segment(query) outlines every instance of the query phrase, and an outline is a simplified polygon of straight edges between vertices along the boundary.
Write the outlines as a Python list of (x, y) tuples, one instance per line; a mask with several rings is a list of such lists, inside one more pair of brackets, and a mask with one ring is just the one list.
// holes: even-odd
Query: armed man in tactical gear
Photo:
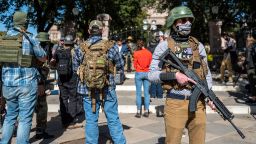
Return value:
[[(153, 59), (151, 63), (150, 70), (148, 76), (150, 81), (154, 82), (158, 82), (162, 83), (163, 88), (167, 90), (166, 102), (164, 110), (165, 116), (164, 114), (165, 123), (166, 139), (165, 143), (172, 144), (177, 144), (181, 142), (182, 133), (184, 128), (187, 128), (189, 132), (189, 144), (205, 144), (205, 135), (206, 113), (205, 100), (200, 97), (197, 103), (197, 110), (194, 112), (190, 112), (188, 108), (189, 102), (190, 97), (192, 93), (192, 87), (195, 81), (185, 75), (177, 69), (171, 67), (162, 61), (161, 57), (165, 51), (169, 50), (173, 52), (185, 66), (192, 70), (202, 79), (207, 81), (209, 88), (211, 88), (212, 84), (212, 79), (211, 74), (207, 65), (206, 57), (206, 53), (203, 45), (194, 37), (190, 36), (191, 28), (193, 22), (195, 18), (192, 12), (188, 7), (184, 6), (180, 6), (172, 9), (169, 14), (166, 25), (171, 30), (170, 37), (168, 37), (166, 41), (160, 42), (156, 48), (153, 54)], [(209, 101), (210, 106), (214, 109), (214, 105)]]
[(32, 119), (37, 97), (38, 81), (40, 75), (36, 67), (37, 67), (35, 61), (46, 62), (46, 53), (39, 45), (38, 41), (32, 38), (32, 35), (26, 31), (27, 25), (27, 14), (20, 11), (14, 12), (13, 18), (14, 28), (8, 32), (6, 36), (2, 37), (0, 41), (0, 61), (3, 65), (2, 69), (3, 95), (6, 100), (7, 108), (7, 114), (4, 121), (1, 144), (5, 144), (9, 143), (12, 137), (16, 120), (19, 115), (19, 120), (17, 134), (16, 143), (25, 144), (29, 143), (29, 138), (30, 130), (32, 123)]
[(88, 33), (89, 31), (90, 37), (85, 42), (80, 45), (80, 48), (75, 48), (75, 54), (73, 60), (73, 70), (77, 72), (79, 77), (79, 80), (77, 92), (83, 95), (85, 116), (86, 118), (85, 143), (90, 143), (97, 144), (99, 136), (98, 119), (100, 106), (102, 106), (107, 119), (108, 126), (113, 142), (117, 144), (125, 144), (126, 142), (123, 132), (122, 124), (121, 124), (118, 113), (118, 105), (116, 93), (115, 89), (116, 87), (114, 77), (114, 69), (115, 65), (118, 71), (124, 72), (124, 62), (117, 51), (114, 46), (114, 42), (102, 39), (102, 32), (103, 26), (102, 21), (94, 20), (90, 22)]
[(56, 62), (56, 67), (58, 74), (58, 84), (60, 91), (60, 98), (59, 96), (60, 104), (60, 113), (62, 124), (64, 128), (72, 129), (75, 128), (82, 127), (82, 122), (84, 119), (80, 116), (81, 112), (82, 114), (81, 107), (79, 104), (81, 99), (80, 100), (79, 96), (76, 91), (77, 91), (77, 74), (73, 71), (72, 66), (73, 61), (72, 61), (74, 54), (74, 39), (72, 35), (66, 35), (64, 39), (64, 43), (63, 47), (58, 47), (55, 54)]
[[(47, 62), (43, 63), (42, 62), (38, 68), (41, 77), (38, 84), (38, 94), (37, 103), (35, 108), (36, 116), (36, 134), (35, 138), (38, 139), (43, 139), (41, 138), (47, 139), (55, 137), (53, 135), (49, 135), (46, 131), (47, 121), (47, 117), (48, 109), (47, 102), (46, 98), (49, 93), (47, 93), (47, 78), (50, 70), (48, 64), (49, 57), (48, 59), (47, 57)], [(48, 56), (50, 52), (50, 43), (49, 34), (45, 32), (39, 32), (37, 36), (36, 37), (37, 39), (40, 43), (41, 48), (42, 48), (46, 51), (47, 55)]]

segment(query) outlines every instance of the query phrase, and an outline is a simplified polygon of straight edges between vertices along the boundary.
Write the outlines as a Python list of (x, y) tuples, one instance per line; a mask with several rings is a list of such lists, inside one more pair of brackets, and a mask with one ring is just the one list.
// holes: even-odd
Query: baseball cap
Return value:
[(89, 29), (92, 29), (94, 27), (98, 27), (96, 28), (102, 29), (103, 27), (103, 25), (101, 21), (97, 20), (92, 20), (94, 21), (91, 21), (89, 25)]

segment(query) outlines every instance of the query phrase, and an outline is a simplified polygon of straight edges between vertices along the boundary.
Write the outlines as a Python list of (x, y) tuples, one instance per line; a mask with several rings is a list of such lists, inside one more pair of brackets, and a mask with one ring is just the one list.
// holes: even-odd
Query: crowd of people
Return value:
[[(185, 6), (180, 6), (172, 9), (167, 19), (166, 26), (172, 32), (167, 36), (161, 31), (156, 31), (149, 43), (145, 43), (145, 40), (140, 39), (135, 43), (130, 35), (125, 43), (121, 37), (116, 37), (114, 41), (102, 39), (102, 32), (103, 26), (102, 22), (98, 20), (94, 20), (90, 22), (88, 31), (90, 36), (86, 41), (79, 38), (74, 39), (72, 35), (63, 36), (58, 43), (54, 45), (50, 43), (49, 36), (47, 32), (39, 32), (35, 39), (27, 30), (27, 14), (23, 12), (17, 11), (13, 16), (14, 28), (6, 33), (8, 34), (0, 39), (5, 42), (3, 47), (17, 47), (21, 54), (8, 53), (8, 49), (5, 54), (13, 54), (13, 57), (19, 57), (19, 60), (7, 60), (0, 57), (0, 61), (2, 64), (2, 95), (6, 102), (6, 112), (2, 130), (1, 144), (7, 144), (10, 142), (14, 132), (17, 128), (16, 143), (25, 144), (29, 143), (29, 138), (32, 121), (33, 113), (36, 112), (36, 138), (43, 139), (53, 138), (54, 136), (46, 132), (47, 122), (47, 95), (49, 95), (47, 77), (51, 68), (57, 70), (58, 76), (58, 85), (60, 92), (59, 100), (60, 102), (60, 115), (63, 128), (71, 129), (84, 126), (81, 124), (85, 119), (85, 143), (98, 143), (99, 133), (98, 122), (100, 107), (103, 110), (107, 120), (107, 123), (113, 142), (119, 144), (125, 144), (126, 140), (118, 112), (118, 104), (116, 90), (116, 74), (118, 73), (124, 76), (124, 71), (130, 72), (135, 70), (136, 102), (137, 109), (135, 117), (141, 118), (141, 116), (149, 117), (150, 113), (149, 108), (150, 102), (150, 98), (163, 98), (163, 93), (166, 92), (166, 99), (164, 111), (165, 128), (166, 136), (165, 143), (172, 144), (180, 143), (184, 127), (189, 130), (189, 144), (201, 144), (205, 143), (206, 126), (206, 103), (215, 111), (215, 105), (209, 100), (199, 98), (196, 111), (192, 112), (188, 110), (189, 101), (193, 91), (193, 86), (196, 82), (182, 73), (179, 69), (172, 67), (161, 59), (162, 55), (168, 50), (174, 53), (178, 58), (187, 68), (192, 70), (197, 74), (199, 78), (206, 81), (209, 89), (212, 87), (212, 76), (207, 63), (207, 53), (202, 43), (198, 41), (195, 37), (191, 36), (191, 28), (195, 18), (191, 10)], [(222, 82), (225, 82), (224, 78), (225, 68), (229, 69), (228, 82), (233, 82), (232, 76), (231, 61), (235, 48), (235, 40), (224, 33), (222, 39), (222, 49), (224, 52), (224, 56), (221, 66), (221, 73), (220, 78)], [(248, 51), (246, 55), (240, 59), (240, 66), (247, 69), (249, 79), (255, 77), (255, 36), (254, 41), (248, 45)], [(251, 94), (250, 101), (256, 102), (255, 87), (255, 80), (251, 84)], [(142, 99), (142, 86), (144, 90), (144, 99)], [(142, 108), (142, 100), (144, 101), (144, 111)], [(10, 46), (10, 42), (15, 44)]]

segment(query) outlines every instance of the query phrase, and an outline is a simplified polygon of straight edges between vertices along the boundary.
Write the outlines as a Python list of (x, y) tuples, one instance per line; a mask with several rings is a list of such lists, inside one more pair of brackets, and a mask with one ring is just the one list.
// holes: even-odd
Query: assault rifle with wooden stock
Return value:
[(192, 70), (191, 70), (184, 66), (177, 56), (169, 49), (167, 49), (160, 58), (163, 62), (164, 62), (169, 66), (179, 70), (183, 73), (188, 77), (192, 79), (197, 83), (193, 85), (192, 89), (192, 93), (190, 97), (189, 106), (189, 111), (191, 112), (195, 112), (196, 110), (197, 102), (200, 96), (204, 96), (204, 98), (206, 98), (212, 101), (216, 108), (217, 113), (225, 120), (228, 120), (238, 133), (243, 139), (245, 138), (244, 134), (240, 131), (232, 121), (232, 120), (234, 117), (234, 116), (225, 106), (219, 99), (211, 89), (209, 89), (207, 84), (206, 80), (201, 80), (196, 73)]

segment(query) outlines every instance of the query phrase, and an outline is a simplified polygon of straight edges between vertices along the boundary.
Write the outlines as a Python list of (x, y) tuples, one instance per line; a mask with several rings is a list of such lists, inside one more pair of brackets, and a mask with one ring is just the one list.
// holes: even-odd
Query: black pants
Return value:
[(73, 121), (76, 116), (81, 113), (83, 109), (82, 106), (82, 102), (81, 95), (78, 95), (77, 92), (77, 82), (78, 78), (77, 75), (73, 74), (70, 79), (66, 79), (68, 78), (67, 76), (65, 77), (60, 76), (59, 82), (60, 98), (59, 96), (60, 104), (60, 111), (61, 119), (63, 124), (68, 124)]
[(247, 71), (248, 79), (250, 87), (251, 96), (256, 96), (256, 89), (255, 91), (256, 87), (256, 75), (255, 71), (256, 71), (255, 69), (250, 69), (248, 70)]

